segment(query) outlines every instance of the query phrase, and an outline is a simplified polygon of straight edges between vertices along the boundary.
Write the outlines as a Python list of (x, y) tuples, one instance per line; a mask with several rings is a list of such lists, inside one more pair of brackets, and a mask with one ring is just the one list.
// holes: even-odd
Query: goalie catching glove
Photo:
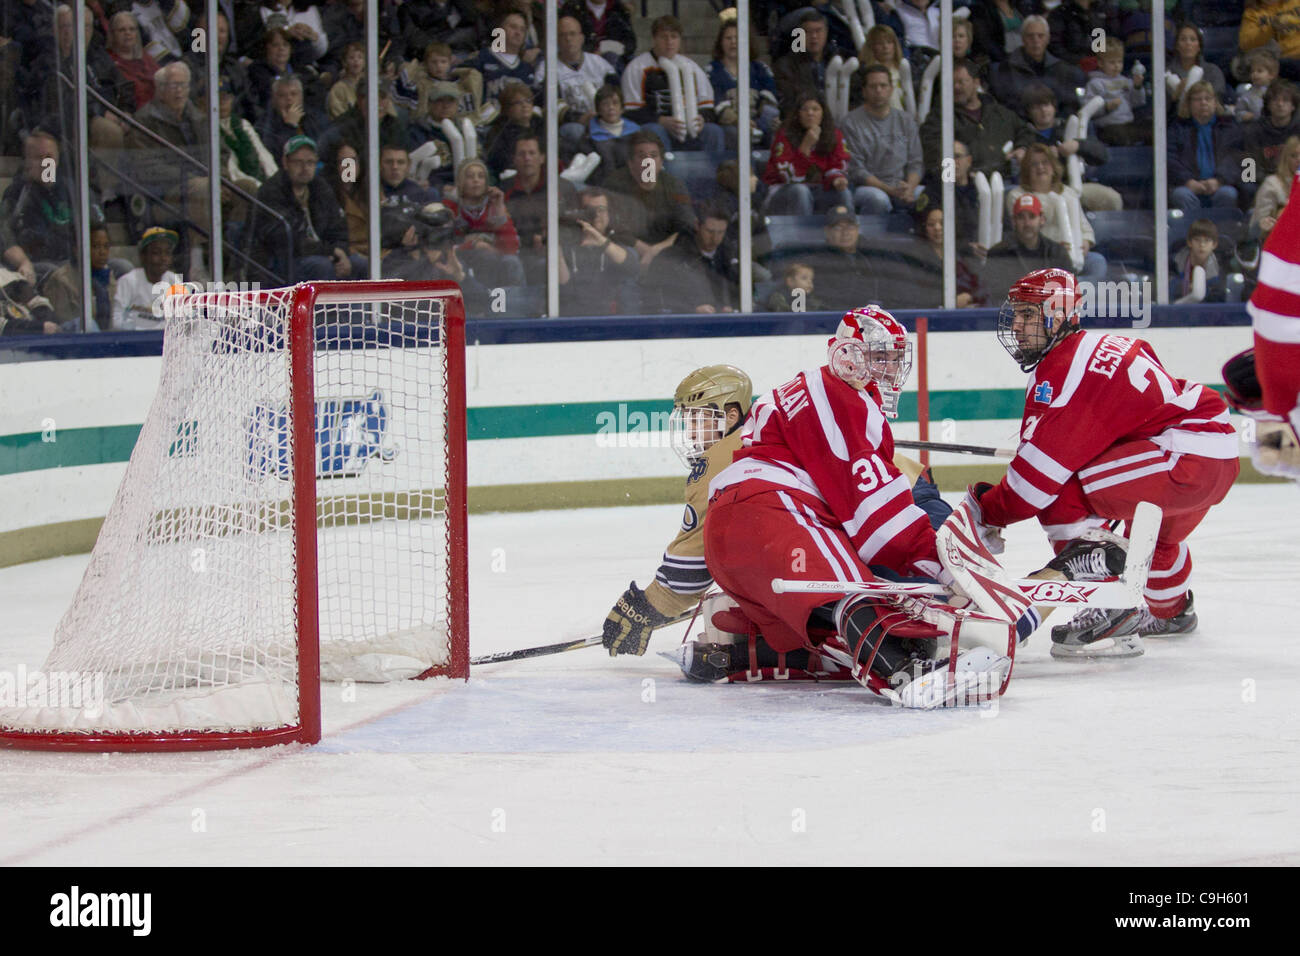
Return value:
[(623, 654), (634, 654), (640, 656), (645, 654), (652, 631), (668, 622), (670, 618), (653, 607), (646, 595), (633, 581), (608, 614), (603, 627), (602, 643), (612, 656)]
[(989, 482), (979, 482), (969, 487), (965, 499), (970, 505), (970, 513), (977, 533), (991, 554), (995, 555), (1002, 554), (1005, 549), (1005, 542), (1002, 536), (1002, 531), (1001, 527), (985, 524), (979, 498), (994, 487)]

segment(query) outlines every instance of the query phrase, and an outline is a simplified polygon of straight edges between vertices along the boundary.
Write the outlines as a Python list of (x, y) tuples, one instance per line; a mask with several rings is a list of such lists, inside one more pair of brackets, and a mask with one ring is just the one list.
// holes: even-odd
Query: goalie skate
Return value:
[(917, 709), (930, 709), (988, 703), (999, 695), (1012, 663), (1011, 659), (983, 647), (960, 652), (950, 670), (948, 660), (923, 662), (912, 674), (894, 674), (895, 681), (902, 676), (904, 680), (895, 684), (885, 696), (892, 696), (901, 706)]

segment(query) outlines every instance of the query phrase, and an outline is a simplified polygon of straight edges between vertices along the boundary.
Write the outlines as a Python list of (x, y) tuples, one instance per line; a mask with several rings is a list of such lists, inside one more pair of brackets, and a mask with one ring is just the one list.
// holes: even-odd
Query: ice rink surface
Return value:
[[(1144, 658), (1104, 663), (1057, 662), (1049, 657), (1047, 627), (1069, 615), (1062, 610), (1021, 649), (1009, 691), (996, 708), (917, 713), (884, 706), (856, 685), (694, 685), (654, 652), (673, 648), (685, 625), (658, 632), (646, 657), (611, 659), (599, 648), (475, 669), (471, 680), (357, 686), (355, 701), (326, 684), (324, 741), (318, 747), (186, 755), (73, 755), (0, 750), (0, 862), (11, 864), (781, 864), (1300, 864), (1300, 546), (1300, 494), (1292, 484), (1236, 487), (1190, 539), (1199, 631), (1181, 638), (1148, 639)], [(677, 506), (473, 516), (470, 521), (471, 651), (474, 655), (592, 635), (630, 579), (647, 584), (681, 516)], [(0, 570), (0, 667), (38, 666), (88, 559), (82, 555)], [(1051, 556), (1036, 524), (1012, 527), (1003, 564), (1022, 574)]]

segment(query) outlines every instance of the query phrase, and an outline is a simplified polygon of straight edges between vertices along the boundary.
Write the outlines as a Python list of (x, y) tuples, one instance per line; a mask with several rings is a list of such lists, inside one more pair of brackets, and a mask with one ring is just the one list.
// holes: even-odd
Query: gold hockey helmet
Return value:
[(692, 466), (701, 459), (705, 452), (726, 434), (726, 405), (733, 403), (740, 407), (740, 421), (744, 420), (752, 404), (753, 387), (749, 376), (738, 368), (728, 365), (714, 365), (697, 369), (686, 376), (675, 390), (674, 407), (669, 423), (670, 445), (688, 466)]

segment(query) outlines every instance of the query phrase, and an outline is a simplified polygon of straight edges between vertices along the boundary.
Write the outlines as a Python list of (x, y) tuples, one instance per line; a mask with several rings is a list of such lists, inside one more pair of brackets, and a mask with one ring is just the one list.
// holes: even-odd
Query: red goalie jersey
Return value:
[[(859, 392), (824, 367), (804, 372), (754, 403), (742, 431), (742, 445), (733, 464), (715, 477), (709, 489), (712, 496), (731, 488), (731, 498), (742, 500), (774, 491), (781, 492), (827, 524), (841, 526), (862, 565), (877, 564), (903, 574), (935, 577), (939, 571), (934, 532), (927, 516), (913, 501), (909, 479), (894, 466), (894, 442), (880, 405), (880, 394), (874, 384)], [(834, 564), (846, 558), (835, 553), (839, 542), (826, 536), (825, 547)]]
[(1230, 423), (1226, 403), (1215, 392), (1196, 383), (1171, 377), (1145, 341), (1093, 331), (1071, 334), (1049, 351), (1030, 377), (1021, 429), (1021, 443), (1003, 481), (979, 498), (986, 522), (1001, 527), (1039, 514), (1054, 503), (1063, 484), (1109, 448), (1145, 438), (1169, 454), (1164, 461), (1152, 460), (1151, 470), (1169, 470), (1168, 456), (1191, 455), (1214, 459), (1236, 459), (1239, 453), (1237, 436)]

